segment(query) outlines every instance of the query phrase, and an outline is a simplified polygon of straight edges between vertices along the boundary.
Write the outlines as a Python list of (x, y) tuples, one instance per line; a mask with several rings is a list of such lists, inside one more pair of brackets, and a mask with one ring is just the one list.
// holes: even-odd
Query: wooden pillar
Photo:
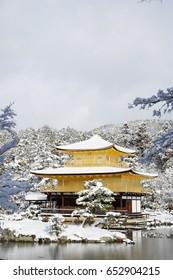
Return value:
[(62, 208), (64, 208), (64, 193), (62, 193)]
[(127, 201), (127, 207), (128, 213), (132, 213), (132, 201), (133, 200), (129, 199)]
[(50, 189), (53, 190), (53, 180), (54, 179), (50, 178)]
[(122, 196), (120, 196), (120, 209), (122, 209)]
[(52, 196), (50, 192), (50, 208), (52, 208)]

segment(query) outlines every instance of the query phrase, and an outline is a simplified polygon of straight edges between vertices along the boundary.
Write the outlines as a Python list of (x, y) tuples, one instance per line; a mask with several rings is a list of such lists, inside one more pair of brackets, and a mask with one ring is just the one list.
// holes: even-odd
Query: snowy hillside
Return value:
[[(156, 208), (160, 207), (164, 207), (169, 204), (173, 204), (173, 154), (173, 150), (166, 148), (164, 152), (156, 156), (150, 166), (142, 165), (136, 160), (144, 155), (145, 151), (153, 146), (153, 141), (155, 137), (173, 125), (173, 121), (153, 120), (148, 120), (144, 121), (135, 121), (117, 125), (113, 124), (105, 125), (88, 132), (77, 131), (77, 130), (68, 127), (61, 130), (57, 130), (49, 127), (46, 124), (44, 127), (37, 129), (30, 128), (18, 132), (19, 141), (17, 147), (8, 151), (6, 155), (5, 167), (10, 166), (14, 173), (15, 180), (29, 182), (30, 187), (29, 187), (24, 191), (33, 190), (37, 190), (42, 183), (39, 178), (30, 175), (30, 169), (41, 169), (50, 167), (52, 168), (62, 166), (65, 159), (63, 155), (58, 155), (54, 153), (54, 147), (58, 145), (82, 141), (97, 133), (104, 139), (125, 147), (135, 149), (137, 152), (137, 158), (133, 159), (124, 159), (126, 160), (137, 169), (146, 170), (150, 172), (157, 172), (159, 175), (157, 179), (149, 182), (145, 182), (146, 187), (152, 187), (153, 191), (153, 196), (144, 200), (144, 205)], [(19, 207), (23, 207), (22, 197), (24, 196), (24, 192), (22, 192), (12, 198), (18, 202)], [(8, 133), (0, 131), (0, 146), (8, 140)]]

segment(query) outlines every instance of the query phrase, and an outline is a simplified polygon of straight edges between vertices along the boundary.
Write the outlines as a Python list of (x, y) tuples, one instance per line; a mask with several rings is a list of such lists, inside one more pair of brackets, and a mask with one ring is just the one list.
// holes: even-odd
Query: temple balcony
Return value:
[[(149, 188), (145, 188), (137, 186), (131, 187), (133, 186), (126, 187), (128, 186), (116, 186), (118, 187), (114, 188), (109, 187), (109, 189), (115, 193), (133, 193), (142, 194), (146, 195), (151, 193), (151, 190)], [(42, 186), (40, 189), (41, 192), (62, 192), (66, 193), (67, 192), (77, 192), (82, 189), (78, 187), (79, 188), (75, 188), (75, 186), (71, 187), (72, 186), (68, 187), (64, 186), (60, 185), (62, 186), (55, 186), (57, 187), (51, 186)]]
[(126, 162), (120, 161), (109, 161), (111, 160), (107, 161), (108, 160), (103, 161), (91, 160), (90, 160), (85, 159), (80, 161), (74, 160), (69, 160), (65, 162), (64, 166), (67, 167), (83, 167), (104, 166), (118, 167), (123, 168), (128, 168), (129, 166)]

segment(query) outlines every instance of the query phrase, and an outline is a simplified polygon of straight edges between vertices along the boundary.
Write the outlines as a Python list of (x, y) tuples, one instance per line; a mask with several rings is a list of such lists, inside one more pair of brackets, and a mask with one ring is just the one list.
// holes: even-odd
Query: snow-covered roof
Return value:
[(103, 149), (114, 148), (119, 151), (125, 153), (135, 153), (135, 151), (130, 149), (124, 148), (110, 142), (103, 139), (98, 135), (94, 135), (94, 136), (84, 141), (78, 142), (72, 144), (56, 146), (57, 151), (58, 150), (65, 151), (73, 151), (90, 150), (98, 150)]
[(155, 174), (150, 174), (137, 171), (139, 172), (137, 172), (131, 168), (122, 168), (105, 166), (103, 167), (64, 167), (49, 169), (39, 170), (31, 171), (32, 174), (40, 176), (47, 175), (78, 175), (97, 174), (116, 174), (121, 173), (130, 172), (133, 174), (145, 177), (152, 178), (157, 177), (157, 175)]
[(139, 171), (132, 170), (132, 173), (138, 175), (149, 178), (154, 178), (158, 177), (158, 174), (148, 173), (143, 172)]
[(76, 175), (81, 174), (79, 175), (86, 174), (104, 174), (115, 173), (119, 173), (126, 172), (131, 170), (131, 168), (124, 168), (110, 167), (107, 166), (103, 167), (62, 167), (58, 168), (48, 169), (41, 170), (31, 171), (32, 174), (39, 175)]
[(43, 200), (47, 200), (47, 195), (41, 193), (35, 192), (30, 192), (25, 195), (25, 200), (30, 201), (36, 201)]
[(122, 147), (116, 144), (114, 144), (113, 147), (117, 150), (124, 153), (131, 154), (133, 154), (137, 151), (134, 150)]

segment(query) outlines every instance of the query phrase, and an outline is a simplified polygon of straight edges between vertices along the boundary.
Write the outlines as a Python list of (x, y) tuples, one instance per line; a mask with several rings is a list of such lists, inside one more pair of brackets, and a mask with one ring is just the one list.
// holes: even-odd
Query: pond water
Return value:
[[(11, 243), (0, 243), (0, 259), (13, 260), (81, 260), (132, 260), (136, 259), (141, 260), (173, 260), (173, 238), (167, 238), (168, 234), (173, 236), (173, 227), (166, 227), (164, 228), (159, 228), (154, 230), (146, 231), (131, 231), (128, 236), (136, 243), (133, 245), (123, 243), (115, 244), (117, 243), (110, 244), (106, 243), (96, 244), (91, 243), (86, 244), (82, 243), (52, 244), (43, 244)], [(153, 233), (157, 233), (156, 238), (152, 237), (147, 237), (148, 233)]]

